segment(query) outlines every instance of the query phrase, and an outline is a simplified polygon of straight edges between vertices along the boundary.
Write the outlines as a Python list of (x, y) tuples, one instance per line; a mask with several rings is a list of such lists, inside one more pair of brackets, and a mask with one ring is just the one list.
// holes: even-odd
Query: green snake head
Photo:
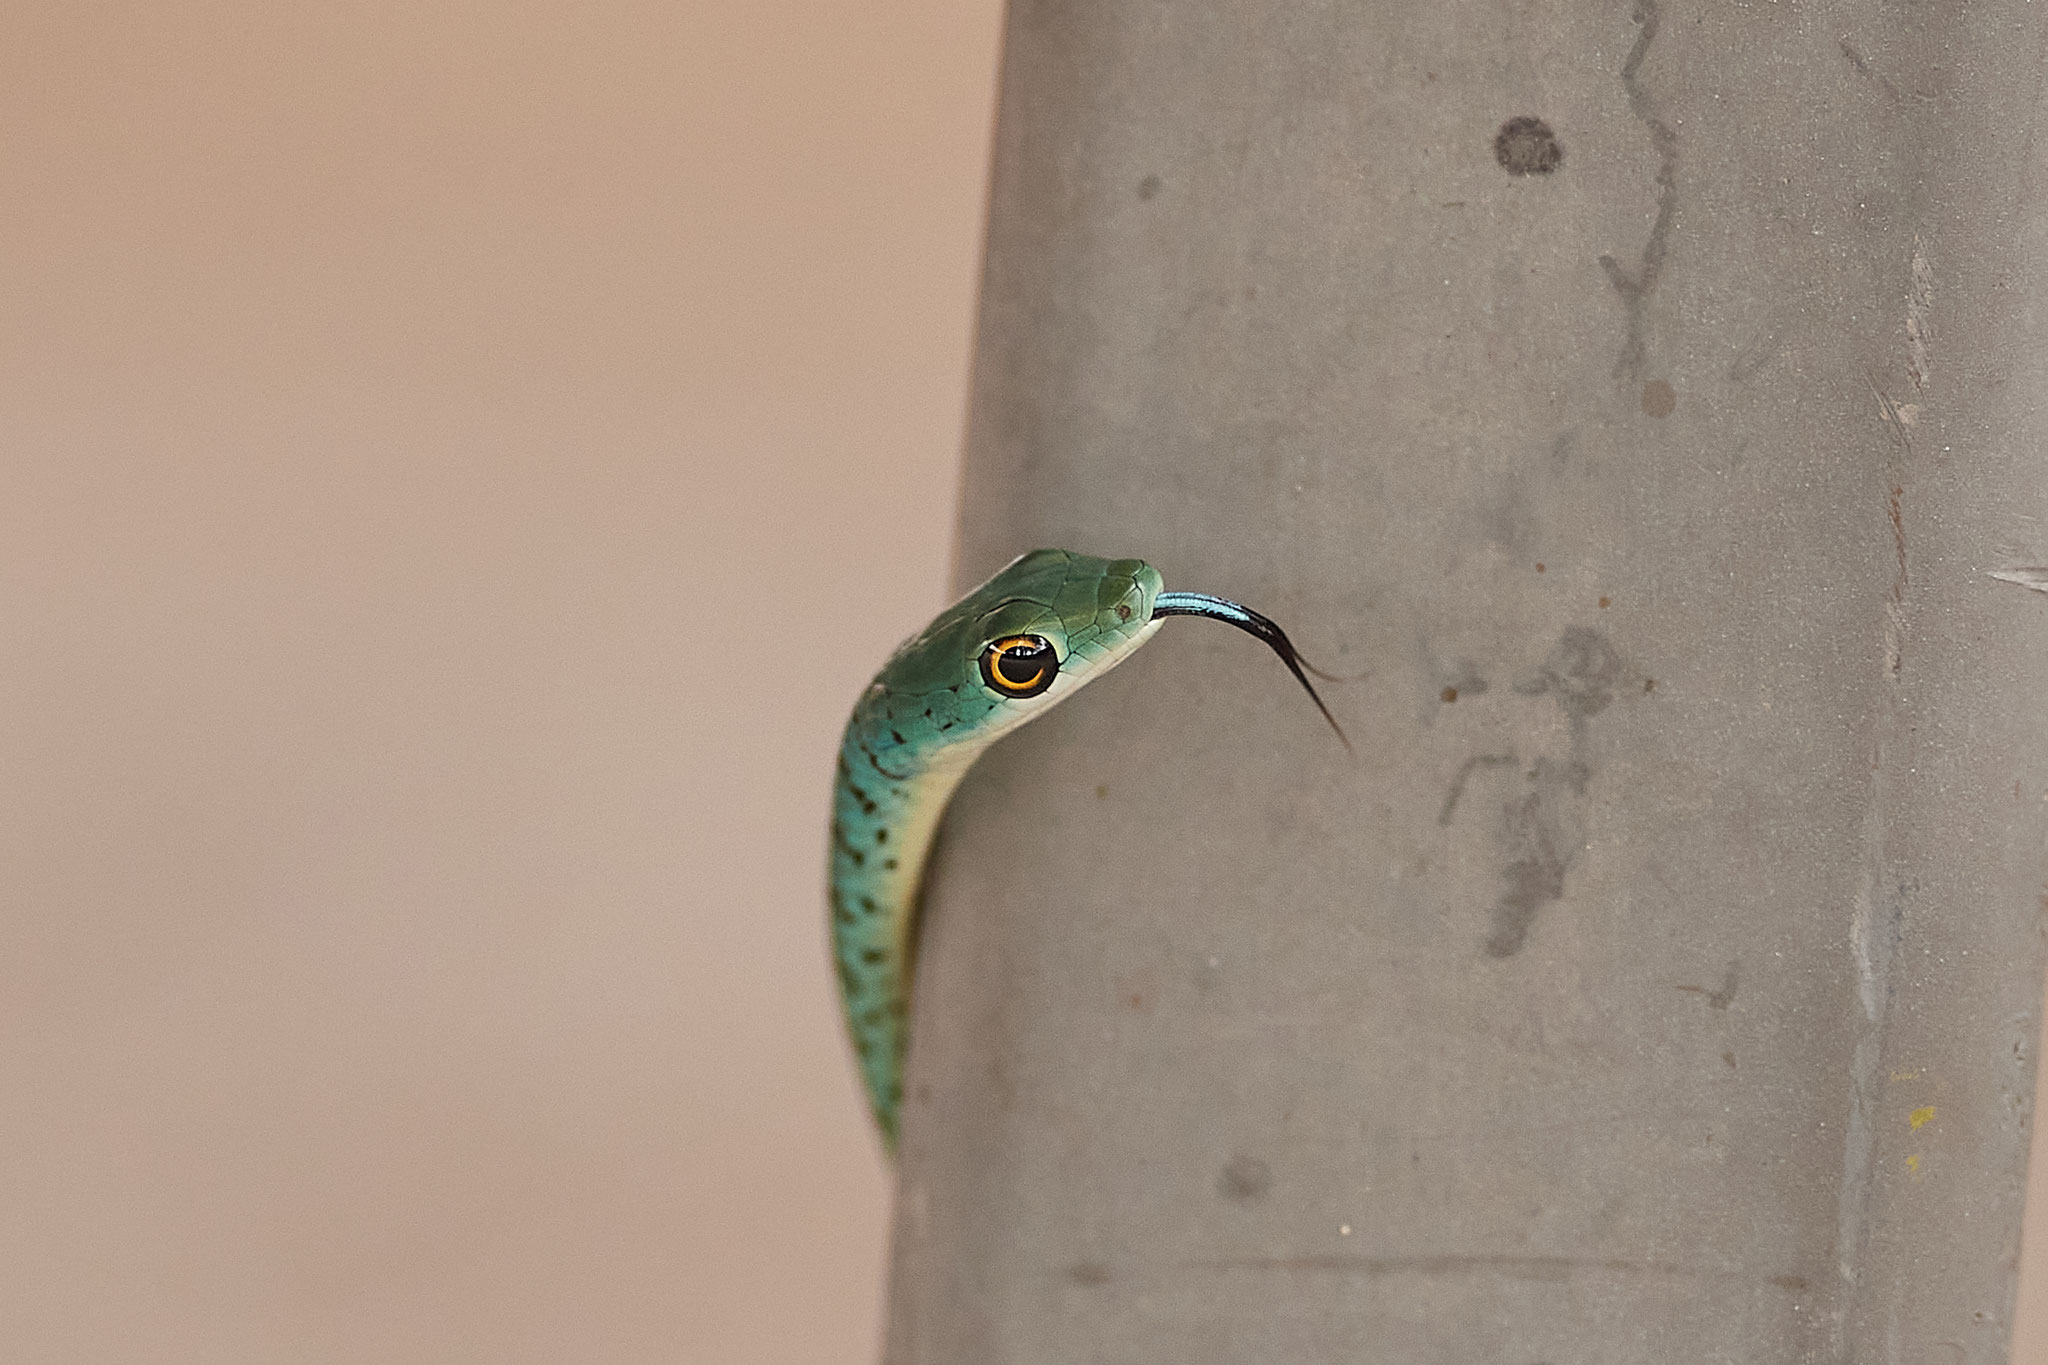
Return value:
[(887, 698), (891, 719), (896, 722), (893, 735), (928, 729), (932, 741), (980, 749), (1069, 696), (1128, 657), (1158, 628), (1152, 612), (1163, 585), (1159, 571), (1138, 559), (1110, 560), (1043, 548), (1020, 557), (902, 646), (882, 669), (869, 693), (876, 700)]

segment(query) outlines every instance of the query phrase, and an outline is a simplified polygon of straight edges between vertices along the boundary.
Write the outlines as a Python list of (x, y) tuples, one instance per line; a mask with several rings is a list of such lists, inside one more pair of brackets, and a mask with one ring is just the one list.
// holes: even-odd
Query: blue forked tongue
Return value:
[(1222, 621), (1259, 638), (1273, 650), (1301, 684), (1347, 750), (1351, 750), (1349, 740), (1309, 680), (1308, 671), (1328, 680), (1335, 680), (1302, 660), (1283, 630), (1269, 618), (1240, 604), (1205, 594), (1189, 592), (1162, 592), (1156, 596), (1152, 619), (1174, 616), (1193, 616)]

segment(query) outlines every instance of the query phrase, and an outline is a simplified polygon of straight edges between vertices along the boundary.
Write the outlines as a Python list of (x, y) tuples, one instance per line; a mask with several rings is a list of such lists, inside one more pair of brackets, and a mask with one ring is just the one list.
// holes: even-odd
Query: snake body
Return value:
[(892, 654), (857, 703), (844, 731), (835, 778), (829, 873), (830, 919), (842, 1002), (872, 1111), (888, 1150), (895, 1149), (917, 943), (917, 910), (925, 864), (944, 809), (969, 767), (989, 746), (1104, 674), (1135, 652), (1169, 615), (1200, 615), (1224, 621), (1264, 638), (1315, 697), (1286, 636), (1266, 618), (1234, 603), (1193, 593), (1165, 593), (1159, 572), (1142, 560), (1100, 558), (1043, 548), (1023, 555), (949, 608)]

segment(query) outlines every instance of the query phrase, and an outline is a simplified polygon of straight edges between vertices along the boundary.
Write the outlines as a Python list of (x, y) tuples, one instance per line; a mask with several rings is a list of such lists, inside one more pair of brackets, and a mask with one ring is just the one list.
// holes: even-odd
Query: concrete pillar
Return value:
[(1124, 670), (993, 753), (961, 790), (930, 888), (901, 1166), (888, 1358), (895, 1365), (1103, 1362), (1988, 1362), (2004, 1360), (2034, 1073), (2048, 823), (2048, 140), (2042, 136), (2048, 6), (1982, 3), (1328, 3), (1015, 0), (1008, 28), (962, 520), (961, 586), (1034, 544), (1151, 559), (1173, 587), (1233, 596), (1282, 621), (1312, 660), (1359, 678), (1326, 691), (1358, 746), (1347, 756), (1269, 653), (1228, 629), (1176, 620)]

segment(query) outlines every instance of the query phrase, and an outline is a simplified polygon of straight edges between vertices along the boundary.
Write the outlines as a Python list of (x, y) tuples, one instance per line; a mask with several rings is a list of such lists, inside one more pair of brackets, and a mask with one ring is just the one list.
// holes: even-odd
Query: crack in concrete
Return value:
[(1674, 130), (1662, 120), (1650, 95), (1638, 80), (1638, 73), (1660, 24), (1659, 0), (1638, 0), (1633, 16), (1641, 31), (1619, 74), (1633, 115), (1646, 127), (1659, 162), (1655, 177), (1658, 210), (1635, 272), (1626, 271), (1612, 255), (1604, 254), (1597, 259), (1628, 312), (1626, 338), (1614, 370), (1616, 377), (1632, 380), (1642, 377), (1646, 355), (1647, 303), (1661, 276), (1676, 205), (1676, 173), (1679, 143)]

